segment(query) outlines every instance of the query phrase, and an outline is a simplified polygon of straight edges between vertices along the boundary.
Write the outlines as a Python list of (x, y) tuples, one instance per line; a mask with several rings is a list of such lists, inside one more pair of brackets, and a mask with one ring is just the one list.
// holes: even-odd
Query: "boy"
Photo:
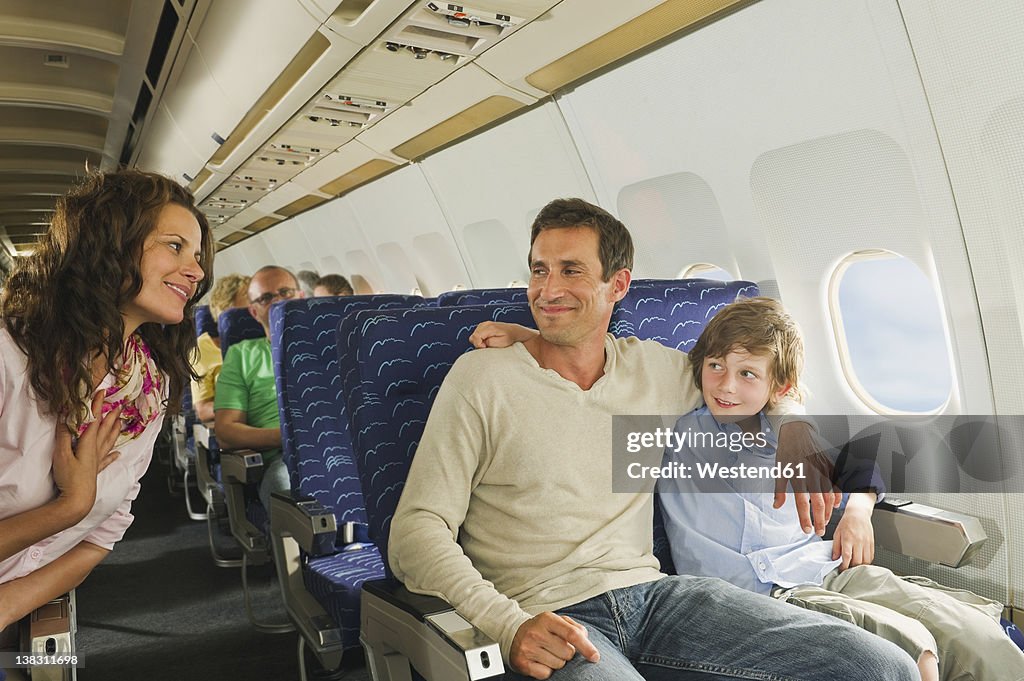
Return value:
[[(1024, 679), (1024, 654), (1004, 635), (998, 621), (1002, 606), (968, 592), (952, 590), (920, 577), (899, 578), (887, 569), (871, 565), (874, 550), (871, 514), (877, 496), (873, 490), (851, 493), (832, 542), (804, 533), (795, 519), (791, 496), (781, 509), (772, 508), (774, 483), (758, 488), (744, 481), (725, 493), (697, 493), (699, 483), (688, 479), (660, 479), (658, 489), (673, 558), (678, 573), (720, 577), (739, 586), (809, 609), (835, 615), (896, 643), (917, 660), (923, 681), (963, 679)], [(800, 401), (799, 378), (803, 363), (803, 344), (799, 329), (778, 302), (764, 297), (738, 301), (719, 312), (709, 323), (689, 355), (696, 382), (706, 405), (680, 418), (675, 427), (678, 433), (748, 433), (742, 441), (752, 447), (720, 449), (683, 446), (666, 452), (666, 462), (694, 466), (701, 461), (715, 461), (725, 465), (773, 466), (777, 441), (763, 412), (785, 395)], [(728, 488), (718, 480), (716, 489)]]

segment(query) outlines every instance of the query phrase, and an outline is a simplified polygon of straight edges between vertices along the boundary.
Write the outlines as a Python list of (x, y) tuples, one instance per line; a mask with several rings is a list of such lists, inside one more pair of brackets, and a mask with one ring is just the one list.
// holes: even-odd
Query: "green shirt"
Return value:
[[(270, 344), (266, 338), (241, 341), (231, 346), (226, 355), (217, 381), (214, 402), (214, 410), (227, 409), (239, 410), (246, 413), (246, 421), (248, 425), (259, 428), (280, 428), (280, 422)], [(279, 457), (282, 450), (276, 449), (262, 451), (265, 464)]]

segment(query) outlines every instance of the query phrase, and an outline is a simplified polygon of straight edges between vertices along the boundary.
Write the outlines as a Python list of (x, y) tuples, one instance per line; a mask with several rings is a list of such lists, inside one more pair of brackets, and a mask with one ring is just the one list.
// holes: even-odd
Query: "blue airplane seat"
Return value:
[[(618, 337), (634, 336), (646, 340), (655, 340), (667, 346), (686, 351), (693, 347), (707, 323), (716, 312), (739, 297), (752, 297), (759, 294), (755, 283), (743, 281), (724, 282), (704, 279), (661, 280), (639, 279), (632, 282), (626, 295), (613, 312), (609, 329)], [(656, 496), (654, 516), (654, 553), (660, 562), (662, 571), (674, 575), (675, 570), (659, 503)]]
[[(366, 507), (370, 538), (385, 557), (391, 521), (430, 408), (443, 379), (456, 359), (471, 348), (467, 338), (480, 322), (492, 320), (535, 326), (527, 306), (523, 304), (424, 308), (394, 311), (360, 312), (343, 319), (338, 328), (339, 369), (342, 373), (353, 444)], [(393, 576), (385, 561), (388, 577)]]
[(437, 298), (437, 304), (441, 307), (471, 305), (503, 304), (522, 303), (527, 302), (527, 288), (483, 288), (452, 291), (439, 294)]
[(197, 305), (194, 310), (194, 315), (197, 337), (207, 332), (212, 337), (218, 337), (219, 333), (217, 326), (217, 320), (214, 318), (209, 305)]
[(642, 339), (657, 341), (685, 352), (692, 348), (707, 322), (719, 310), (739, 297), (752, 297), (758, 295), (757, 284), (745, 281), (726, 282), (704, 279), (650, 280), (641, 279), (632, 283), (626, 297), (616, 306), (609, 330), (618, 337), (635, 336)]
[[(384, 573), (379, 551), (374, 545), (355, 546), (353, 542), (367, 542), (365, 510), (353, 457), (338, 366), (335, 331), (341, 319), (355, 311), (414, 306), (424, 301), (416, 295), (367, 295), (289, 300), (270, 308), (271, 342), (282, 434), (282, 457), (291, 478), (291, 498), (279, 494), (274, 500), (272, 539), (288, 612), (325, 668), (335, 667), (342, 650), (359, 646), (359, 591), (364, 580), (381, 578)], [(328, 622), (311, 606), (305, 607), (299, 589), (310, 593), (332, 621)], [(322, 526), (305, 543), (296, 538), (315, 516)], [(337, 639), (325, 646), (324, 627), (336, 630)], [(298, 557), (292, 563), (286, 558), (290, 553)], [(296, 541), (303, 550), (297, 552)]]
[(240, 341), (245, 340), (264, 337), (265, 333), (258, 321), (253, 317), (247, 308), (235, 308), (224, 311), (217, 320), (218, 331), (221, 341), (221, 357), (225, 357), (230, 346)]
[[(390, 524), (434, 396), (454, 360), (469, 348), (466, 339), (479, 322), (494, 318), (534, 326), (527, 304), (500, 306), (441, 307), (437, 310), (409, 310), (398, 313), (359, 313), (343, 321), (339, 328), (339, 352), (347, 348), (348, 356), (339, 355), (349, 410), (354, 445), (372, 537), (385, 557)], [(746, 282), (673, 281), (669, 282), (646, 282), (631, 290), (613, 313), (610, 328), (615, 335), (654, 339), (672, 347), (690, 348), (714, 312), (735, 298), (741, 290), (751, 296), (757, 291)], [(388, 580), (364, 584), (363, 620), (384, 619), (397, 630), (416, 630), (405, 621), (407, 609), (395, 602), (405, 602), (409, 593)], [(408, 641), (409, 636), (392, 637), (363, 628), (364, 643), (371, 657), (383, 656), (383, 650), (398, 649), (420, 671), (438, 662)], [(658, 551), (666, 568), (671, 570), (663, 527)], [(495, 655), (493, 648), (478, 648), (476, 661)], [(434, 636), (428, 626), (418, 630), (421, 637)], [(463, 650), (463, 665), (471, 653)], [(460, 656), (455, 654), (454, 668), (458, 668)], [(441, 607), (435, 604), (423, 612)], [(427, 621), (434, 615), (420, 615)]]

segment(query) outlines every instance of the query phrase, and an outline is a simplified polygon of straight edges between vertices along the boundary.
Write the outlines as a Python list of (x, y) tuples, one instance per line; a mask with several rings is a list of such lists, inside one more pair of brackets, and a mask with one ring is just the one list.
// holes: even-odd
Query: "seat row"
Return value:
[[(373, 645), (374, 630), (394, 630), (396, 622), (370, 624), (365, 607), (366, 583), (375, 583), (374, 592), (403, 593), (399, 587), (374, 581), (391, 575), (385, 560), (390, 522), (433, 400), (449, 368), (461, 354), (471, 349), (467, 337), (485, 319), (534, 326), (527, 304), (506, 300), (502, 291), (488, 299), (473, 291), (474, 301), (500, 299), (499, 304), (428, 306), (380, 309), (378, 303), (401, 304), (402, 299), (313, 299), (282, 302), (271, 309), (271, 339), (280, 408), (284, 460), (291, 476), (292, 496), (279, 495), (272, 501), (272, 541), (288, 612), (305, 640), (326, 667), (335, 667), (343, 651), (362, 642), (368, 649), (375, 678), (390, 678), (387, 667), (409, 663), (390, 657), (389, 648)], [(718, 282), (707, 280), (637, 280), (614, 313), (610, 329), (615, 335), (647, 337), (686, 351), (695, 342), (710, 316), (740, 295), (756, 295), (757, 287), (749, 282)], [(447, 663), (465, 671), (470, 663), (464, 653), (454, 652), (454, 658), (423, 653), (415, 666), (430, 678), (450, 678)], [(500, 655), (494, 649), (477, 651), (489, 659), (492, 670), (500, 665)], [(427, 651), (458, 651), (450, 647), (427, 646)], [(445, 604), (433, 603), (427, 610), (449, 610)], [(424, 599), (403, 594), (408, 601), (422, 603)], [(402, 641), (420, 640), (413, 636), (402, 635)]]

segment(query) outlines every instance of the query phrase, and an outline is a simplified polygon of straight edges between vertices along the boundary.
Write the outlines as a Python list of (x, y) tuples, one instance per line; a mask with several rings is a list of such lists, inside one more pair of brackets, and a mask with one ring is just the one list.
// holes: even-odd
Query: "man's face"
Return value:
[(269, 309), (271, 305), (281, 299), (301, 298), (305, 295), (298, 287), (297, 283), (287, 271), (277, 270), (269, 270), (253, 276), (248, 289), (249, 299), (249, 310), (252, 315), (265, 329), (269, 327)]
[(531, 310), (542, 338), (549, 343), (562, 346), (577, 346), (596, 335), (602, 336), (606, 333), (615, 302), (622, 298), (628, 288), (629, 276), (628, 270), (621, 270), (613, 275), (608, 282), (602, 281), (602, 267), (599, 256), (597, 231), (588, 227), (546, 229), (538, 235), (531, 250), (531, 276), (528, 293)]

